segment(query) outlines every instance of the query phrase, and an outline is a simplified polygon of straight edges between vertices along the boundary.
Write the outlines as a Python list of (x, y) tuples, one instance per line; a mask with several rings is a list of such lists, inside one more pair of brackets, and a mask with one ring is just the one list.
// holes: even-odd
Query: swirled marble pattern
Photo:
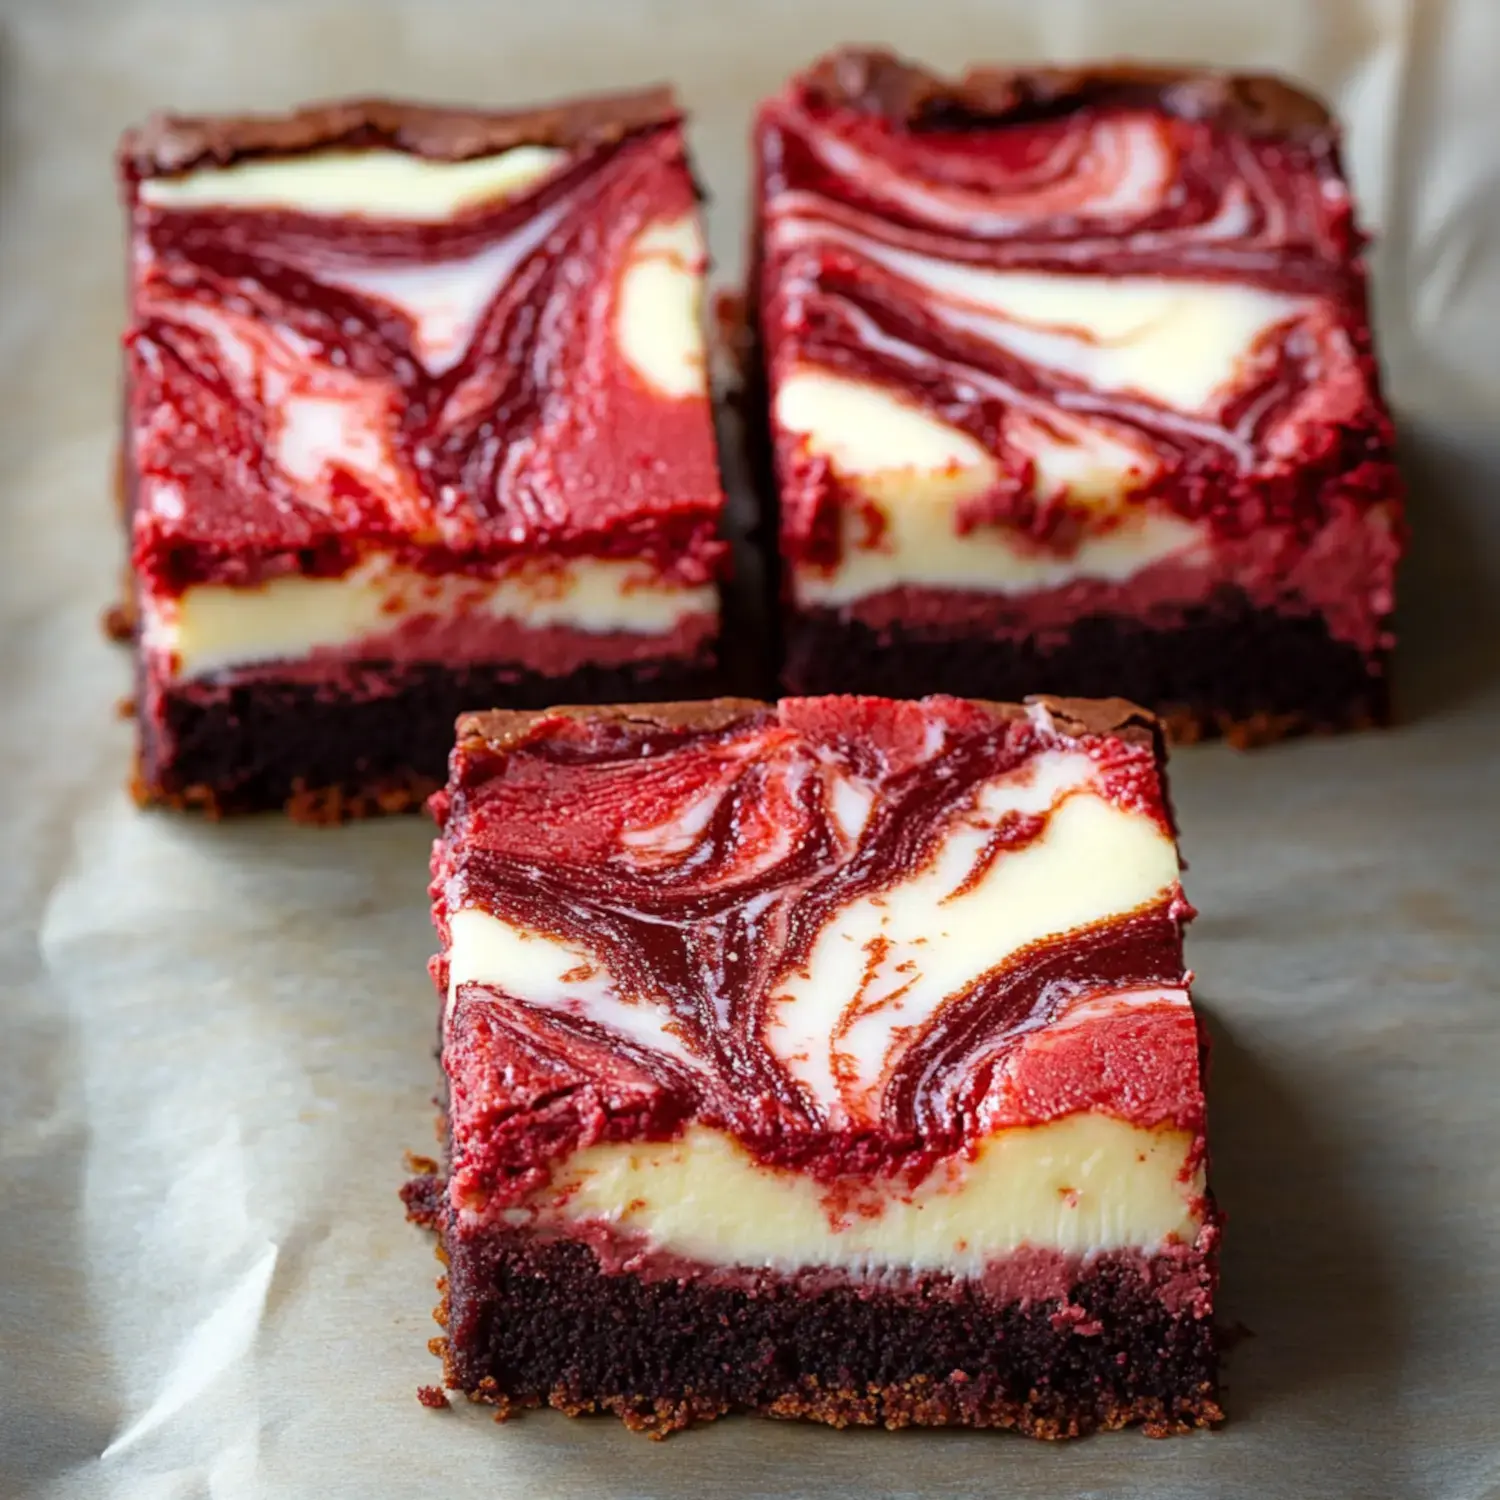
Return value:
[(148, 647), (165, 675), (188, 677), (275, 661), (443, 659), (444, 627), (462, 620), (467, 659), (509, 659), (532, 671), (570, 671), (604, 657), (698, 651), (717, 621), (719, 491), (699, 308), (706, 257), (680, 127), (673, 113), (565, 145), (527, 142), (465, 159), (436, 159), (378, 144), (199, 163), (186, 172), (143, 175), (126, 153), (131, 236), (131, 325), (126, 342), (134, 555)]
[[(471, 718), (462, 727), (448, 791), (439, 798), (433, 888), (453, 1153), (448, 1187), (455, 1207), (472, 1216), (601, 1213), (609, 1204), (639, 1227), (687, 1181), (696, 1185), (668, 1249), (714, 1258), (708, 1219), (736, 1222), (735, 1192), (781, 1201), (791, 1228), (777, 1255), (826, 1234), (813, 1260), (879, 1259), (879, 1237), (840, 1236), (840, 1226), (877, 1219), (925, 1265), (964, 1238), (970, 1260), (1036, 1242), (1073, 1252), (1102, 1244), (1150, 1245), (1202, 1222), (1202, 1096), (1180, 932), (1187, 916), (1154, 728), (1123, 705), (1040, 704), (1016, 710), (940, 697), (916, 702), (833, 698)], [(1007, 1208), (974, 1240), (964, 1193), (982, 1189)], [(1068, 1197), (1089, 1161), (1117, 1163), (1099, 1194)], [(924, 1230), (894, 1205), (917, 1193)]]
[[(1032, 604), (1047, 619), (1095, 613), (1166, 619), (1233, 589), (1258, 610), (1321, 613), (1335, 639), (1372, 654), (1388, 646), (1394, 568), (1401, 544), (1400, 486), (1370, 342), (1361, 244), (1331, 122), (1304, 96), (1278, 96), (1286, 122), (1204, 105), (1189, 76), (982, 75), (951, 85), (877, 55), (849, 53), (815, 66), (760, 110), (757, 298), (769, 393), (788, 603), (883, 627), (896, 591), (925, 593), (920, 611), (934, 617), (950, 595), (957, 617), (980, 595), (1013, 603), (1017, 631)], [(1305, 563), (1311, 553), (1345, 559), (1333, 568)]]

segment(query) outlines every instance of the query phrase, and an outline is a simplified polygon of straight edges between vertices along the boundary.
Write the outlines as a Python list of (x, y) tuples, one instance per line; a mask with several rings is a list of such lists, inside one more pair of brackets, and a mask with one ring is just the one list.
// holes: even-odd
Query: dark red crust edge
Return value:
[(898, 126), (912, 130), (997, 125), (1049, 116), (1097, 105), (1141, 105), (1181, 118), (1207, 120), (1246, 134), (1304, 140), (1338, 140), (1338, 127), (1328, 108), (1317, 97), (1275, 75), (1144, 64), (1125, 60), (1072, 67), (978, 68), (949, 79), (880, 49), (847, 48), (828, 53), (799, 75), (795, 82), (812, 101), (878, 115)]
[[(603, 1272), (588, 1245), (501, 1231), (459, 1241), (448, 1232), (440, 1174), (411, 1181), (403, 1193), (410, 1219), (437, 1233), (441, 1300), (433, 1315), (444, 1330), (429, 1346), (443, 1361), (445, 1385), (495, 1409), (497, 1421), (544, 1404), (571, 1416), (612, 1412), (629, 1428), (657, 1438), (733, 1411), (849, 1425), (998, 1427), (1055, 1440), (1141, 1423), (1152, 1437), (1182, 1433), (1221, 1422), (1216, 1331), (1210, 1318), (1168, 1308), (1150, 1285), (1106, 1255), (1076, 1283), (1066, 1303), (994, 1304), (973, 1286), (929, 1277), (901, 1293), (852, 1284), (808, 1290), (793, 1279), (763, 1275), (752, 1289)], [(1215, 1228), (1195, 1261), (1208, 1289), (1216, 1280)]]
[(317, 103), (283, 114), (203, 115), (158, 114), (123, 134), (117, 154), (118, 168), (127, 181), (178, 174), (206, 164), (222, 167), (249, 157), (294, 156), (320, 149), (386, 147), (434, 160), (457, 161), (493, 154), (525, 144), (571, 148), (607, 144), (633, 133), (677, 122), (682, 115), (671, 88), (663, 86), (507, 111), (499, 111), (373, 98)]

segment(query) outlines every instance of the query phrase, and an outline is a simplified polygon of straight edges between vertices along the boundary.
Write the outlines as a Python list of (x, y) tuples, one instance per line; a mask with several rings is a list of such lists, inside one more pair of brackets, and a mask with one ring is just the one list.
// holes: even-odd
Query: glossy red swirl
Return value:
[[(723, 553), (713, 534), (722, 502), (706, 398), (670, 399), (647, 385), (613, 349), (614, 308), (633, 240), (651, 225), (695, 212), (695, 192), (675, 125), (581, 152), (521, 196), (435, 224), (329, 217), (289, 211), (168, 207), (133, 201), (132, 327), (127, 338), (131, 443), (138, 495), (135, 566), (162, 592), (207, 578), (243, 583), (274, 572), (342, 573), (366, 546), (377, 546), (420, 568), (487, 572), (510, 554), (643, 556), (687, 584), (709, 581)], [(347, 405), (390, 451), (365, 467), (341, 466), (318, 495), (278, 461), (275, 437), (284, 392)], [(433, 359), (395, 288), (410, 274), (450, 275), (455, 269), (471, 281), (472, 327), (454, 351)]]
[[(761, 1158), (829, 1177), (893, 1168), (918, 1174), (986, 1129), (1095, 1107), (1143, 1125), (1200, 1125), (1194, 1020), (1183, 1002), (1181, 927), (1190, 912), (1175, 883), (1140, 908), (1025, 946), (953, 992), (914, 1031), (896, 1037), (869, 1117), (838, 1117), (790, 1071), (772, 1028), (773, 996), (809, 959), (818, 936), (858, 897), (892, 892), (923, 869), (983, 784), (1025, 769), (1047, 751), (1081, 752), (1094, 767), (1086, 792), (1170, 827), (1151, 743), (1057, 732), (1043, 715), (998, 719), (956, 699), (901, 704), (872, 700), (790, 700), (716, 729), (547, 720), (522, 744), (494, 753), (461, 751), (438, 812), (445, 829), (434, 850), (434, 905), (442, 934), (455, 911), (473, 907), (592, 955), (629, 1002), (664, 1014), (673, 1047), (654, 1047), (583, 1006), (548, 1005), (485, 983), (462, 985), (449, 1015), (445, 1050), (458, 1134), (493, 1158), (479, 1170), (489, 1191), (527, 1191), (553, 1154), (595, 1140), (671, 1135), (687, 1117), (728, 1129)], [(1036, 816), (1002, 818), (980, 854), (972, 880), (1046, 835), (1063, 795)], [(839, 809), (835, 781), (849, 776), (873, 794), (867, 819), (856, 832)], [(556, 1125), (533, 1134), (505, 1122), (540, 1111)], [(688, 830), (643, 852), (641, 830)]]
[[(773, 391), (791, 372), (809, 368), (879, 383), (971, 437), (1000, 461), (1001, 479), (966, 512), (967, 524), (1004, 524), (1067, 553), (1083, 525), (1111, 524), (1111, 508), (1091, 520), (1061, 496), (1036, 492), (1035, 469), (1017, 428), (1072, 435), (1091, 430), (1135, 453), (1130, 494), (1234, 538), (1278, 526), (1303, 539), (1338, 514), (1362, 514), (1400, 494), (1369, 336), (1361, 246), (1332, 131), (1294, 137), (1239, 134), (1218, 121), (1182, 118), (1138, 105), (1089, 105), (1059, 116), (963, 129), (917, 129), (828, 101), (798, 82), (759, 113), (759, 317)], [(1096, 388), (1074, 371), (1008, 348), (1001, 314), (970, 299), (961, 282), (967, 272), (1023, 272), (1237, 284), (1287, 298), (1285, 316), (1266, 330), (1228, 384), (1203, 409), (1181, 409), (1142, 390)], [(824, 460), (806, 452), (799, 434), (781, 433), (777, 444), (783, 550), (792, 558), (830, 567), (839, 556), (838, 512), (860, 503)]]

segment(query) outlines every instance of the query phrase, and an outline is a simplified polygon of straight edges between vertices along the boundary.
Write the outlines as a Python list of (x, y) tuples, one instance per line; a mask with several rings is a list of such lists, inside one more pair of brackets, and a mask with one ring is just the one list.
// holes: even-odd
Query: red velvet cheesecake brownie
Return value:
[(1321, 104), (1275, 79), (1136, 67), (974, 72), (951, 83), (880, 53), (845, 52), (815, 64), (758, 115), (757, 381), (778, 498), (788, 691), (1120, 694), (1158, 710), (1175, 734), (1225, 733), (1242, 742), (1385, 720), (1394, 574), (1403, 539), (1401, 489), (1370, 339), (1361, 241), (1339, 159), (1339, 131)]
[(161, 118), (125, 137), (119, 157), (131, 232), (125, 471), (139, 622), (140, 785), (146, 799), (229, 811), (279, 806), (314, 817), (406, 805), (440, 786), (457, 713), (477, 705), (531, 705), (706, 692), (718, 622), (720, 491), (699, 315), (705, 252), (677, 105), (665, 90), (508, 114), (368, 101), (318, 106), (282, 117)]
[(432, 892), (442, 951), (432, 968), (442, 1000), (448, 1166), (407, 1190), (415, 1216), (437, 1226), (446, 1270), (440, 1348), (448, 1385), (502, 1409), (545, 1402), (569, 1412), (607, 1410), (657, 1433), (737, 1408), (844, 1423), (1004, 1426), (1050, 1438), (1137, 1422), (1164, 1434), (1218, 1419), (1213, 1318), (1218, 1225), (1207, 1187), (1200, 1042), (1183, 963), (1184, 900), (1155, 720), (1126, 703), (1037, 700), (1025, 708), (961, 700), (829, 697), (465, 715), (438, 814)]

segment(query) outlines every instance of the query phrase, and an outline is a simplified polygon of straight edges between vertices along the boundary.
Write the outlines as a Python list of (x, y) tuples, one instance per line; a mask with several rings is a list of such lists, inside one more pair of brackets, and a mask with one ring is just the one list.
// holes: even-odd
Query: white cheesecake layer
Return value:
[[(1180, 874), (1175, 844), (1154, 818), (1100, 795), (1097, 764), (1079, 749), (1042, 751), (1014, 772), (988, 781), (942, 831), (924, 867), (834, 910), (815, 938), (804, 965), (783, 977), (771, 993), (762, 1039), (819, 1116), (835, 1128), (879, 1123), (884, 1088), (910, 1043), (939, 1011), (1029, 945), (1138, 908), (1171, 892)], [(692, 1070), (704, 1065), (678, 1038), (666, 1003), (625, 983), (586, 942), (566, 942), (478, 909), (461, 907), (450, 916), (449, 1004), (466, 982), (490, 986), (521, 1006), (585, 1019), (628, 1043), (660, 1051)], [(827, 793), (857, 838), (871, 789), (846, 769)], [(1031, 843), (994, 852), (991, 843), (1016, 815), (1047, 814), (1046, 829)], [(685, 813), (705, 826), (714, 808), (710, 803)], [(646, 848), (634, 856), (643, 865), (659, 855)], [(685, 831), (678, 847), (692, 848), (692, 833)]]
[(1126, 517), (1109, 530), (1087, 536), (1065, 556), (1016, 546), (994, 529), (982, 528), (961, 535), (957, 530), (957, 506), (938, 484), (924, 488), (923, 501), (907, 506), (888, 501), (878, 507), (886, 524), (880, 548), (861, 547), (866, 531), (860, 517), (842, 516), (843, 549), (838, 564), (830, 570), (796, 565), (792, 579), (793, 597), (803, 606), (836, 608), (900, 587), (947, 589), (1017, 596), (1082, 580), (1124, 582), (1150, 566), (1171, 560), (1187, 563), (1206, 555), (1208, 540), (1205, 529), (1161, 512), (1143, 512)]
[(707, 252), (696, 214), (674, 220), (656, 223), (636, 238), (620, 284), (616, 320), (616, 342), (629, 365), (652, 390), (670, 399), (708, 398), (706, 339), (701, 321)]
[(332, 150), (280, 158), (248, 159), (223, 167), (202, 167), (174, 177), (148, 178), (139, 185), (140, 201), (156, 207), (179, 209), (288, 209), (316, 215), (355, 215), (426, 222), (444, 221), (469, 208), (519, 195), (556, 170), (569, 157), (566, 151), (525, 144), (494, 155), (462, 161), (437, 161), (390, 149)]
[(939, 322), (1016, 355), (1032, 366), (1071, 377), (1093, 390), (1136, 394), (1179, 412), (1202, 412), (1239, 382), (1257, 346), (1274, 329), (1308, 310), (1311, 301), (1245, 284), (1143, 276), (1104, 276), (985, 269), (899, 249), (859, 236), (858, 253), (925, 291), (924, 308)]
[(995, 481), (1000, 470), (989, 452), (969, 435), (883, 387), (864, 381), (807, 367), (793, 371), (777, 385), (775, 418), (782, 429), (805, 437), (808, 452), (826, 458), (844, 476), (880, 476), (900, 472), (972, 476), (975, 494)]
[[(1165, 560), (1191, 561), (1207, 555), (1211, 531), (1205, 526), (1129, 503), (1128, 496), (1153, 469), (1156, 461), (1100, 428), (1077, 423), (1070, 430), (1012, 415), (1008, 437), (1035, 465), (1038, 495), (1060, 495), (1095, 514), (1096, 521), (1067, 552), (1051, 551), (1001, 525), (963, 527), (963, 511), (1001, 481), (999, 463), (968, 435), (878, 386), (808, 369), (788, 377), (778, 394), (777, 417), (784, 430), (801, 435), (806, 453), (827, 458), (840, 480), (864, 502), (860, 512), (846, 507), (840, 519), (842, 547), (832, 569), (797, 563), (791, 568), (793, 595), (802, 604), (835, 607), (897, 587), (934, 587), (1017, 595), (1083, 578), (1121, 582)], [(881, 525), (870, 527), (871, 512)]]
[(577, 559), (515, 569), (496, 579), (425, 575), (378, 556), (337, 578), (281, 577), (249, 588), (200, 583), (173, 599), (147, 598), (143, 606), (143, 646), (175, 658), (175, 675), (184, 678), (262, 662), (305, 658), (317, 650), (346, 650), (422, 619), (510, 620), (529, 628), (564, 627), (588, 633), (625, 632), (664, 636), (691, 616), (717, 613), (717, 593), (712, 586), (687, 587), (668, 584), (655, 571), (633, 560)]
[(1159, 563), (1207, 561), (1211, 541), (1208, 529), (1161, 511), (1129, 510), (1104, 529), (1088, 532), (1065, 554), (1020, 543), (998, 528), (986, 526), (960, 531), (965, 486), (947, 475), (925, 480), (903, 476), (862, 486), (866, 499), (883, 524), (874, 546), (869, 545), (868, 517), (845, 512), (840, 518), (842, 546), (838, 561), (831, 569), (799, 563), (792, 567), (792, 595), (801, 605), (837, 608), (897, 587), (948, 589), (1013, 596), (1063, 586), (1075, 580), (1122, 582)]
[(1204, 1189), (1201, 1167), (1187, 1167), (1194, 1136), (1171, 1128), (1146, 1130), (1105, 1115), (1075, 1114), (1046, 1124), (1002, 1130), (982, 1140), (972, 1161), (951, 1160), (908, 1192), (870, 1190), (842, 1204), (806, 1174), (764, 1166), (724, 1132), (696, 1125), (671, 1142), (597, 1145), (570, 1157), (531, 1207), (510, 1212), (512, 1222), (577, 1224), (597, 1220), (646, 1238), (653, 1247), (706, 1264), (790, 1271), (830, 1267), (857, 1273), (893, 1269), (979, 1275), (993, 1259), (1025, 1247), (1073, 1255), (1112, 1249), (1156, 1250), (1172, 1236), (1191, 1244), (1201, 1224), (1197, 1203)]

